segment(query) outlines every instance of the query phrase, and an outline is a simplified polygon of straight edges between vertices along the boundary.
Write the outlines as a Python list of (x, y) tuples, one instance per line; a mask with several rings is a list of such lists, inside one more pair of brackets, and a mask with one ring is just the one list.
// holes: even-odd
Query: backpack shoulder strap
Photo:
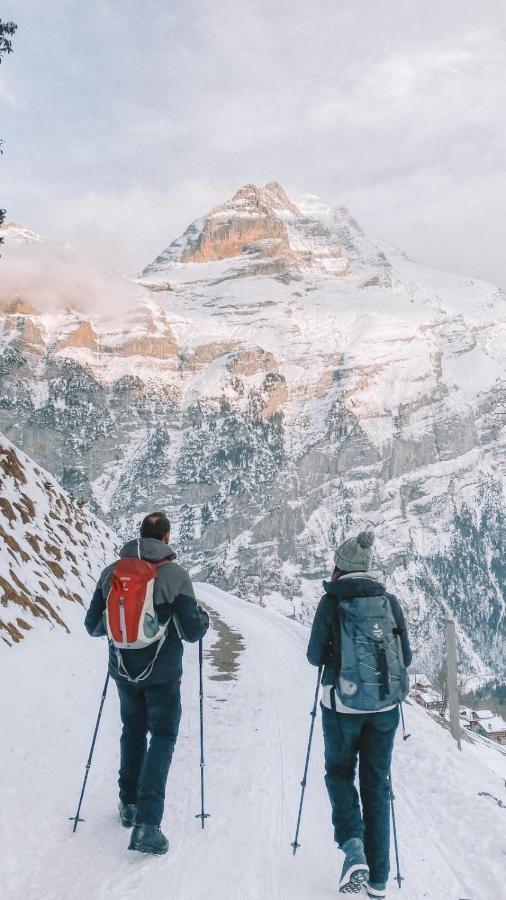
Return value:
[(388, 598), (393, 618), (394, 618), (395, 624), (394, 634), (399, 637), (400, 637), (407, 632), (407, 628), (404, 623), (404, 627), (400, 627), (398, 623), (396, 611), (396, 607), (401, 608), (399, 602), (395, 596), (389, 593), (386, 593), (386, 597)]
[(335, 598), (335, 607), (331, 612), (329, 619), (331, 638), (331, 651), (338, 675), (341, 667), (341, 628), (343, 613), (339, 599)]

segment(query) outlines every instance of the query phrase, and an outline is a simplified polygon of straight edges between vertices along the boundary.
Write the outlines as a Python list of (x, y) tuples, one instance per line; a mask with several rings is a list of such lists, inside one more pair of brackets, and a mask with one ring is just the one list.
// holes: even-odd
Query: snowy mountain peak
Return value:
[[(338, 241), (316, 216), (311, 217), (291, 201), (280, 184), (273, 181), (262, 187), (247, 183), (236, 192), (232, 198), (214, 207), (208, 215), (191, 223), (182, 236), (171, 243), (156, 260), (145, 268), (143, 276), (170, 280), (178, 268), (177, 279), (187, 281), (257, 275), (270, 275), (288, 281), (310, 268), (329, 275), (340, 276), (351, 273), (350, 267)], [(189, 265), (185, 279), (181, 272), (181, 264), (204, 263), (215, 263), (226, 260), (226, 267), (213, 266), (208, 272), (197, 272)]]
[(14, 244), (39, 243), (45, 241), (42, 236), (26, 226), (15, 222), (9, 221), (0, 226), (0, 235), (6, 242)]
[(282, 215), (300, 216), (300, 210), (288, 197), (282, 186), (276, 180), (268, 183), (263, 187), (259, 187), (253, 184), (247, 184), (240, 188), (230, 200), (216, 207), (210, 213), (211, 217), (229, 210), (233, 213), (240, 210), (246, 215), (260, 216), (275, 212)]

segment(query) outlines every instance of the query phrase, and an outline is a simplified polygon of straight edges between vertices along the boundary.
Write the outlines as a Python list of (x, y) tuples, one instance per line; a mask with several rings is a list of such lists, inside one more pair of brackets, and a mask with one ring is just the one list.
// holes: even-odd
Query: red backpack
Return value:
[[(168, 622), (160, 624), (154, 602), (154, 588), (159, 566), (171, 560), (163, 560), (159, 563), (154, 563), (138, 558), (123, 558), (115, 565), (106, 602), (105, 617), (108, 637), (116, 649), (119, 673), (135, 683), (149, 676), (165, 639)], [(121, 649), (133, 650), (146, 648), (157, 641), (159, 642), (153, 659), (147, 669), (134, 679), (127, 674), (121, 655)]]

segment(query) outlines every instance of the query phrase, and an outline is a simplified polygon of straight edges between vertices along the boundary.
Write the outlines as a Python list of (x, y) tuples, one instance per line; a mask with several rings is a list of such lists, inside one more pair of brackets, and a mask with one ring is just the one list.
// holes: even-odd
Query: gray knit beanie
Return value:
[(335, 566), (344, 572), (366, 572), (371, 569), (373, 558), (374, 533), (362, 530), (358, 535), (343, 542), (338, 548), (335, 554)]

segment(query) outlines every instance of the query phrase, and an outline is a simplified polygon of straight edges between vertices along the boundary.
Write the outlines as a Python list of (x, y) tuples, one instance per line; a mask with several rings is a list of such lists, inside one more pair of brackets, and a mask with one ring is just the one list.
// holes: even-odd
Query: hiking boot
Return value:
[(135, 824), (132, 833), (128, 849), (150, 854), (161, 855), (167, 853), (169, 846), (169, 842), (159, 827), (147, 824)]
[(376, 882), (369, 881), (366, 886), (367, 892), (368, 897), (373, 898), (386, 898), (386, 883)]
[(127, 828), (130, 828), (134, 825), (137, 808), (136, 804), (124, 804), (121, 800), (118, 805), (119, 812), (122, 825)]
[(369, 879), (369, 871), (364, 851), (363, 841), (358, 838), (352, 838), (342, 844), (341, 848), (345, 854), (345, 859), (339, 884), (339, 889), (340, 893), (360, 893), (361, 887)]

